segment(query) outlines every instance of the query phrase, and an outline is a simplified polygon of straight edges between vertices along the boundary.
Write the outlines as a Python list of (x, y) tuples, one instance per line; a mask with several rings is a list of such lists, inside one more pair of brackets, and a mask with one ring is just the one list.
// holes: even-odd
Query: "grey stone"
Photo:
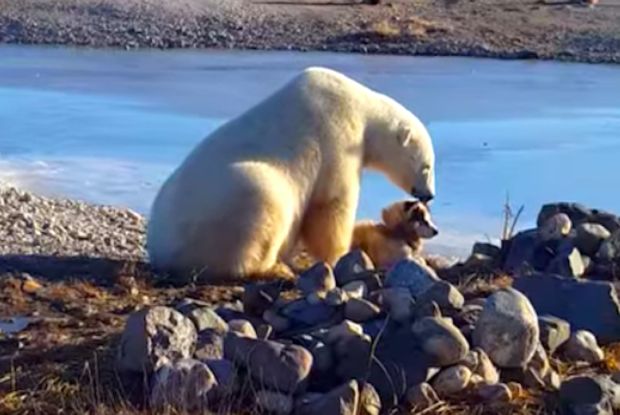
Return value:
[(583, 262), (581, 254), (578, 249), (572, 246), (572, 244), (567, 244), (559, 249), (554, 258), (550, 262), (546, 270), (549, 273), (576, 278), (581, 277), (585, 272), (585, 266)]
[(579, 251), (588, 256), (594, 256), (598, 251), (602, 243), (611, 236), (611, 233), (602, 225), (595, 223), (583, 223), (576, 227), (576, 233), (575, 244)]
[(381, 301), (384, 309), (389, 315), (392, 320), (402, 323), (410, 321), (412, 319), (414, 311), (414, 301), (408, 288), (397, 287), (395, 288), (385, 288), (379, 291), (381, 295)]
[(423, 410), (439, 402), (440, 399), (436, 392), (430, 384), (426, 382), (423, 382), (411, 387), (406, 393), (405, 399), (408, 406), (413, 410)]
[(272, 336), (274, 329), (270, 324), (260, 324), (260, 325), (256, 327), (256, 330), (257, 338), (266, 340), (270, 338)]
[(410, 387), (427, 381), (435, 371), (433, 364), (433, 359), (421, 350), (417, 339), (409, 327), (387, 329), (376, 343), (375, 351), (368, 380), (376, 389), (380, 396), (384, 409), (390, 408), (399, 403), (393, 399), (401, 399)]
[(341, 288), (338, 287), (326, 293), (324, 304), (333, 307), (337, 307), (342, 305), (348, 300), (348, 296), (346, 292)]
[(198, 335), (194, 357), (199, 360), (214, 359), (223, 359), (223, 346), (225, 334), (212, 329), (210, 330), (202, 330)]
[(570, 324), (565, 320), (549, 315), (545, 315), (543, 316), (539, 316), (540, 340), (543, 347), (551, 354), (552, 354), (564, 343), (569, 339), (571, 331), (570, 328)]
[(518, 271), (525, 266), (533, 266), (532, 264), (535, 252), (538, 245), (538, 233), (536, 229), (519, 232), (509, 242), (509, 250), (503, 266), (504, 270), (510, 272), (514, 272)]
[(346, 294), (347, 299), (357, 298), (358, 299), (365, 298), (368, 293), (367, 287), (363, 281), (351, 281), (342, 287), (342, 291)]
[(336, 280), (338, 286), (343, 286), (352, 281), (358, 280), (363, 273), (367, 271), (374, 270), (374, 266), (371, 259), (369, 258), (367, 254), (360, 250), (353, 250), (339, 259), (334, 268), (334, 273)]
[(233, 395), (236, 391), (238, 374), (233, 363), (224, 359), (219, 359), (215, 360), (202, 360), (209, 368), (214, 375), (216, 380), (216, 384), (209, 394), (209, 398), (224, 399)]
[(336, 372), (340, 379), (344, 380), (353, 379), (361, 381), (365, 379), (368, 373), (369, 364), (371, 356), (372, 344), (370, 337), (361, 335), (362, 336), (355, 336), (344, 339), (335, 345), (336, 353), (338, 357)]
[(289, 329), (291, 325), (290, 321), (287, 318), (280, 315), (273, 309), (268, 309), (263, 314), (263, 320), (267, 323), (277, 332), (283, 332)]
[(458, 329), (452, 324), (442, 318), (430, 317), (425, 317), (415, 322), (412, 327), (413, 334), (417, 337), (423, 351), (434, 359), (433, 361), (434, 365), (443, 367), (457, 363), (467, 355), (469, 348), (467, 341)]
[(352, 380), (332, 390), (326, 394), (318, 396), (314, 395), (307, 397), (302, 397), (297, 404), (295, 412), (296, 415), (314, 415), (318, 414), (331, 415), (357, 415), (359, 410), (360, 396), (358, 381)]
[(230, 331), (233, 331), (243, 336), (255, 339), (257, 338), (256, 332), (252, 323), (247, 320), (241, 319), (236, 319), (228, 322), (229, 327)]
[(561, 239), (569, 234), (572, 228), (572, 222), (568, 215), (564, 213), (558, 213), (545, 220), (543, 224), (538, 227), (539, 240), (543, 241), (556, 240)]
[(388, 271), (385, 282), (385, 286), (389, 288), (407, 288), (415, 299), (425, 291), (433, 286), (439, 279), (432, 269), (413, 259), (406, 259), (398, 262)]
[(264, 412), (275, 415), (287, 415), (292, 412), (294, 404), (293, 397), (289, 395), (268, 390), (260, 390), (255, 393), (255, 398), (256, 406), (264, 411)]
[(543, 225), (548, 219), (557, 214), (562, 213), (566, 214), (575, 225), (577, 225), (589, 220), (593, 214), (592, 210), (580, 204), (560, 202), (561, 203), (552, 203), (543, 205), (537, 217), (537, 226), (539, 227)]
[(335, 359), (333, 352), (331, 348), (325, 344), (321, 342), (315, 342), (309, 349), (313, 357), (313, 369), (323, 373), (328, 372), (333, 368)]
[(602, 242), (600, 247), (596, 254), (596, 259), (604, 261), (612, 261), (620, 257), (620, 230), (616, 230), (609, 238)]
[(508, 367), (522, 367), (526, 365), (533, 355), (539, 340), (539, 332), (537, 315), (528, 299), (522, 294), (516, 290), (508, 288), (496, 292), (489, 297), (486, 302), (473, 334), (474, 345), (483, 349), (495, 364), (501, 368)]
[(472, 254), (480, 254), (490, 258), (493, 260), (498, 260), (501, 255), (501, 248), (495, 245), (490, 243), (476, 242), (473, 247)]
[(267, 340), (259, 340), (241, 336), (233, 332), (228, 332), (224, 342), (224, 354), (226, 359), (243, 366), (258, 385), (282, 392), (289, 393), (295, 392), (302, 387), (302, 383), (306, 381), (312, 366), (312, 354), (305, 349), (296, 345), (287, 345)]
[(472, 374), (470, 369), (463, 365), (456, 365), (444, 369), (435, 376), (431, 382), (433, 388), (441, 398), (445, 398), (449, 397), (466, 389), (469, 384)]
[(420, 295), (416, 299), (417, 304), (423, 305), (427, 303), (434, 302), (438, 305), (442, 313), (450, 315), (462, 309), (465, 301), (463, 296), (457, 288), (451, 284), (445, 281), (438, 281), (433, 284)]
[(242, 298), (244, 312), (256, 316), (262, 316), (265, 311), (273, 306), (274, 302), (279, 298), (282, 288), (281, 283), (275, 282), (277, 283), (259, 283), (249, 284), (245, 286)]
[(323, 302), (312, 304), (308, 303), (305, 299), (301, 299), (288, 304), (280, 310), (280, 314), (291, 321), (292, 325), (303, 326), (312, 326), (328, 322), (335, 316), (336, 310), (331, 306)]
[(362, 326), (354, 322), (347, 320), (345, 320), (340, 323), (329, 328), (325, 336), (325, 341), (330, 344), (334, 344), (338, 343), (347, 338), (352, 337), (360, 336), (363, 334), (363, 330)]
[(604, 351), (598, 346), (596, 338), (592, 333), (584, 330), (578, 330), (571, 335), (569, 339), (564, 345), (562, 350), (565, 358), (571, 361), (583, 361), (591, 364), (601, 362), (604, 358)]
[(207, 406), (209, 392), (216, 386), (217, 380), (207, 365), (199, 361), (191, 359), (182, 359), (171, 363), (163, 364), (155, 374), (151, 394), (151, 406), (158, 409), (171, 408), (182, 413), (203, 412)]
[(597, 379), (587, 376), (579, 376), (564, 381), (561, 385), (559, 395), (562, 414), (573, 415), (613, 415), (612, 401), (606, 389)]
[(362, 323), (369, 320), (375, 319), (380, 316), (381, 312), (380, 308), (374, 304), (366, 300), (362, 299), (353, 298), (348, 300), (345, 306), (345, 318), (358, 323)]
[[(539, 314), (549, 314), (567, 321), (570, 325), (572, 330), (587, 330), (593, 333), (601, 344), (620, 340), (620, 308), (614, 286), (608, 282), (590, 281), (582, 281), (550, 275), (540, 274), (535, 274), (516, 278), (512, 286), (525, 294)], [(585, 306), (578, 307), (578, 303)]]
[(495, 384), (483, 384), (476, 389), (476, 394), (485, 402), (489, 403), (506, 402), (510, 402), (512, 399), (512, 393), (510, 389), (506, 384), (502, 383), (497, 383)]
[(163, 361), (173, 361), (190, 358), (196, 345), (197, 337), (196, 329), (192, 321), (174, 309), (158, 306), (157, 307), (147, 308), (131, 314), (127, 320), (120, 342), (117, 358), (118, 368), (123, 371), (144, 372), (151, 372)]
[(228, 324), (210, 307), (202, 305), (194, 300), (186, 299), (181, 305), (177, 306), (177, 310), (182, 314), (189, 318), (196, 326), (198, 332), (209, 329), (224, 333), (228, 330)]
[(316, 292), (328, 292), (336, 287), (336, 281), (331, 267), (326, 263), (322, 262), (318, 262), (307, 270), (300, 274), (296, 284), (298, 288), (304, 296), (306, 296)]

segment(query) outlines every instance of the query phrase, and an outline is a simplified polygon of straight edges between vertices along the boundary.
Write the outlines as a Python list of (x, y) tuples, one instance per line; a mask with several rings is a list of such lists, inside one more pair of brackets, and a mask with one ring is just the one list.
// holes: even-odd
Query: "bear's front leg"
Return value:
[(339, 198), (326, 203), (316, 203), (311, 205), (306, 212), (303, 219), (301, 231), (301, 236), (307, 250), (315, 257), (332, 265), (342, 256), (349, 251), (355, 219), (355, 214), (358, 198), (357, 193), (347, 197)]

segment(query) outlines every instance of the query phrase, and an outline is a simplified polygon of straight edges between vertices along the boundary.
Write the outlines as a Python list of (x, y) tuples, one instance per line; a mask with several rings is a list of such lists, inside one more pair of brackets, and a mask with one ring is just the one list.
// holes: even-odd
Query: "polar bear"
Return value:
[(199, 144), (163, 184), (152, 205), (147, 235), (147, 248), (153, 268), (172, 273), (199, 273), (201, 277), (238, 278), (265, 275), (280, 260), (285, 260), (300, 241), (315, 258), (332, 264), (349, 249), (358, 201), (362, 168), (380, 170), (402, 190), (426, 202), (435, 196), (434, 151), (429, 133), (420, 120), (393, 99), (372, 90), (336, 71), (313, 66), (305, 70), (275, 93), (243, 114), (221, 126)]

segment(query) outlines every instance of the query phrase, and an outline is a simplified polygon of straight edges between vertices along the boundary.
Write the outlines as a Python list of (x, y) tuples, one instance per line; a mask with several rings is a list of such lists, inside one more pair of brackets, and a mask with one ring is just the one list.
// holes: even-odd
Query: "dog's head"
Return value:
[(430, 239), (438, 234), (438, 229), (432, 221), (430, 211), (427, 205), (420, 201), (412, 200), (408, 200), (394, 203), (382, 210), (382, 218), (384, 223), (389, 229), (402, 231), (406, 234), (414, 234), (421, 238)]

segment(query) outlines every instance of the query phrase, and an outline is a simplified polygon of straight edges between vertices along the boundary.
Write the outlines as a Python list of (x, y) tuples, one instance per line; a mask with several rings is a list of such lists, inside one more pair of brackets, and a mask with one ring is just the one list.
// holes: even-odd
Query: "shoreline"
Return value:
[(611, 0), (593, 8), (568, 4), (556, 5), (541, 5), (519, 0), (509, 5), (498, 5), (489, 0), (473, 2), (459, 2), (449, 7), (437, 2), (432, 3), (398, 0), (377, 6), (342, 3), (308, 3), (296, 0), (284, 3), (257, 3), (246, 0), (218, 1), (179, 0), (165, 4), (152, 4), (137, 0), (126, 2), (115, 0), (24, 1), (10, 0), (0, 5), (0, 43), (18, 44), (80, 46), (93, 48), (208, 49), (337, 52), (365, 54), (431, 56), (457, 56), (511, 60), (551, 60), (590, 63), (620, 63), (620, 28), (616, 23), (620, 17), (620, 8)]

